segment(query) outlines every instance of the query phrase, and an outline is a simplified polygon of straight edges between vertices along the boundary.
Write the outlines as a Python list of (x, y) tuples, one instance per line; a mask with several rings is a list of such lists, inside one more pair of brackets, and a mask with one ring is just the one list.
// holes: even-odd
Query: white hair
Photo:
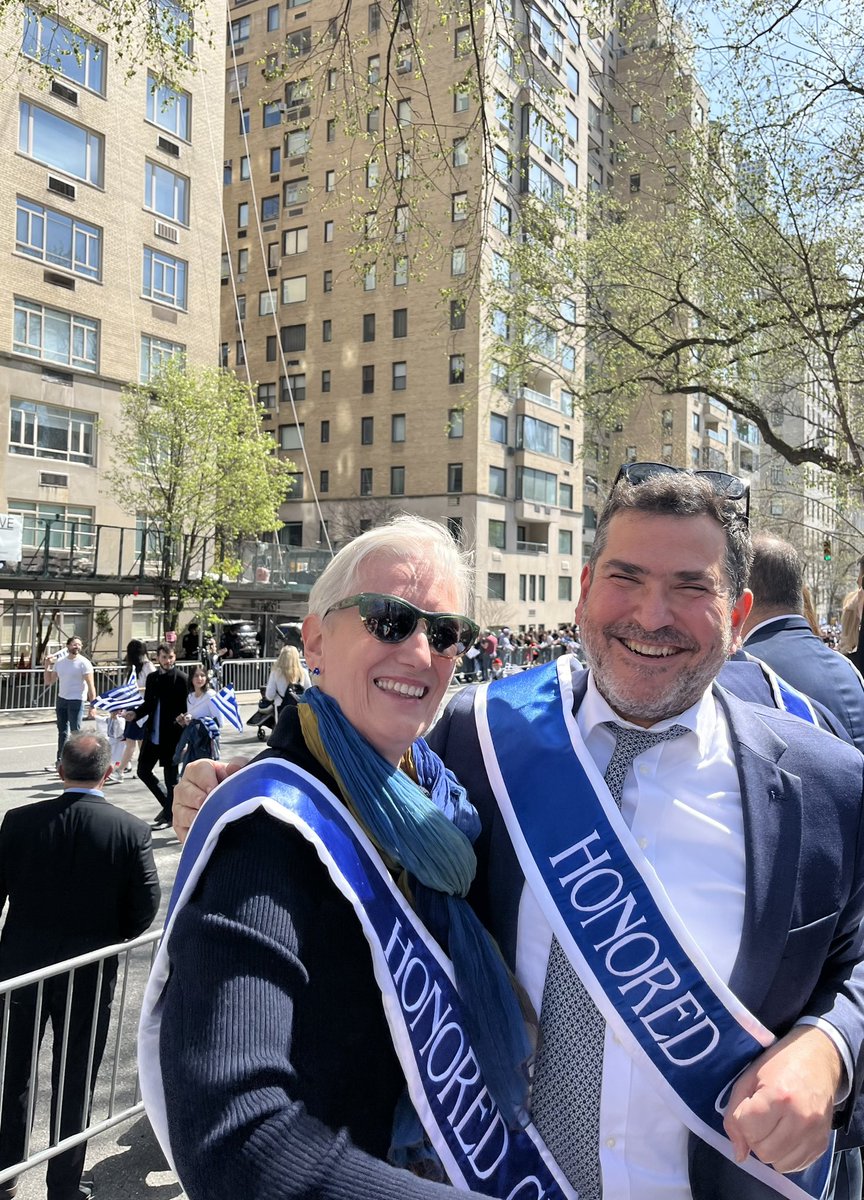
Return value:
[(453, 584), (457, 597), (457, 608), (463, 615), (469, 615), (473, 586), (473, 555), (459, 547), (445, 527), (438, 523), (412, 515), (404, 514), (387, 523), (364, 532), (341, 548), (325, 569), (309, 593), (308, 612), (323, 617), (334, 604), (357, 592), (357, 580), (362, 564), (373, 557), (387, 563), (415, 561), (434, 566), (436, 574)]

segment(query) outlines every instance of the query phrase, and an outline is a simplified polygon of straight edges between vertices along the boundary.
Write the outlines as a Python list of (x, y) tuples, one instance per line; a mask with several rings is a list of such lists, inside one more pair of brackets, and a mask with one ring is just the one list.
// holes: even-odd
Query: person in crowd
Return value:
[(277, 717), (286, 697), (298, 697), (310, 684), (309, 672), (302, 664), (297, 647), (285, 645), (281, 650), (271, 669), (265, 689), (264, 698), (272, 703)]
[[(177, 769), (173, 760), (182, 729), (181, 719), (187, 712), (188, 678), (176, 668), (176, 655), (172, 646), (164, 643), (157, 648), (157, 670), (148, 676), (145, 686), (143, 702), (137, 709), (125, 711), (124, 716), (129, 721), (139, 721), (145, 717), (145, 736), (139, 756), (137, 775), (158, 801), (160, 809), (150, 828), (161, 829), (170, 826), (174, 787), (177, 781)], [(159, 783), (153, 769), (158, 762), (163, 768), (164, 786)]]
[(498, 638), (492, 630), (486, 629), (480, 641), (480, 654), (479, 658), (480, 676), (481, 681), (486, 681), (490, 678), (492, 661), (497, 655)]
[(82, 653), (83, 645), (80, 637), (72, 636), (66, 640), (66, 654), (61, 656), (46, 656), (43, 662), (44, 681), (47, 685), (58, 684), (55, 707), (58, 736), (57, 754), (54, 767), (45, 767), (50, 771), (56, 771), (60, 761), (63, 747), (70, 734), (81, 730), (85, 701), (92, 701), (96, 699), (93, 665)]
[[(178, 882), (185, 900), (173, 915), (148, 991), (138, 1052), (147, 1111), (190, 1199), (314, 1197), (318, 1200), (445, 1197), (451, 1188), (402, 1168), (417, 1153), (424, 1172), (443, 1177), (441, 1165), (424, 1144), (415, 1108), (406, 1098), (406, 1074), (420, 1087), (422, 1050), (407, 1051), (407, 1028), (381, 994), (395, 995), (377, 972), (396, 953), (390, 916), (375, 959), (364, 935), (366, 897), (384, 890), (406, 925), (399, 944), (432, 946), (421, 972), (443, 951), (451, 955), (460, 993), (445, 996), (437, 1015), (464, 1006), (457, 1034), (467, 1054), (463, 1088), (470, 1085), (472, 1061), (487, 1081), (475, 1113), (481, 1126), (493, 1106), (505, 1128), (522, 1120), (530, 1047), (518, 998), (498, 952), (462, 898), (475, 868), (476, 818), (463, 790), (426, 748), (422, 735), (445, 693), (457, 657), (478, 633), (475, 623), (459, 613), (471, 595), (469, 561), (441, 526), (409, 516), (356, 537), (334, 557), (311, 591), (302, 637), (314, 684), (283, 712), (268, 755), (233, 777), (201, 817), (195, 833), (214, 815), (204, 863), (189, 842), (183, 856), (197, 883)], [(353, 902), (342, 872), (339, 843), (354, 819), (359, 823), (345, 854), (358, 874)], [(405, 1015), (428, 1036), (436, 1029), (433, 1007)], [(462, 1150), (462, 1169), (478, 1182), (495, 1154), (472, 1167)], [(458, 1103), (465, 1147), (474, 1129)], [(424, 1110), (424, 1126), (438, 1149), (441, 1142)], [(441, 1102), (438, 1116), (446, 1125), (451, 1107)]]
[(194, 662), (198, 661), (201, 653), (201, 642), (200, 627), (198, 621), (191, 621), (187, 627), (187, 629), (182, 638), (182, 655), (184, 660), (190, 662)]
[(214, 703), (215, 693), (210, 684), (210, 678), (202, 664), (196, 664), (188, 678), (187, 711), (177, 719), (182, 731), (174, 756), (174, 764), (178, 769), (178, 776), (188, 764), (201, 758), (218, 760), (220, 756), (220, 732), (224, 719), (221, 709)]
[[(739, 479), (632, 463), (621, 470), (600, 519), (576, 614), (588, 671), (570, 658), (456, 696), (429, 737), (433, 747), (466, 784), (483, 822), (471, 901), (494, 934), (540, 1019), (540, 1040), (530, 1102), (534, 1124), (582, 1200), (763, 1200), (790, 1192), (776, 1174), (834, 1172), (824, 1190), (820, 1176), (812, 1191), (845, 1198), (861, 1197), (858, 1151), (823, 1160), (833, 1126), (841, 1148), (860, 1145), (864, 979), (864, 863), (860, 852), (864, 761), (859, 752), (788, 712), (743, 702), (714, 681), (739, 641), (752, 599), (745, 587), (752, 552)], [(190, 779), (175, 820), (181, 834), (217, 773)]]
[(224, 659), (228, 653), (227, 649), (217, 648), (215, 636), (212, 632), (208, 632), (204, 645), (202, 656), (202, 662), (210, 675), (217, 689), (221, 686), (221, 677)]
[(841, 613), (839, 648), (840, 652), (850, 658), (860, 672), (864, 664), (859, 659), (858, 655), (862, 623), (864, 619), (864, 555), (858, 559), (857, 587), (845, 596)]
[(753, 595), (753, 606), (743, 626), (745, 650), (765, 662), (788, 683), (829, 709), (843, 725), (859, 750), (864, 751), (864, 681), (850, 662), (825, 645), (820, 633), (815, 633), (804, 615), (803, 594), (803, 565), (795, 548), (781, 538), (763, 533), (753, 539), (754, 554), (748, 585)]
[[(0, 826), (0, 909), (8, 899), (8, 913), (0, 935), (0, 979), (9, 979), (137, 936), (146, 930), (159, 910), (160, 890), (148, 828), (140, 819), (106, 802), (102, 789), (112, 765), (108, 740), (88, 733), (73, 733), (64, 744), (59, 770), (65, 788), (60, 796), (10, 810)], [(36, 1085), (34, 1052), (50, 1019), (53, 1033), (51, 1129), (59, 1118), (60, 1141), (85, 1129), (95, 1082), (104, 1051), (117, 970), (117, 958), (104, 961), (100, 983), (98, 962), (75, 971), (70, 998), (68, 973), (45, 979), (40, 997), (35, 984), (11, 992), (0, 1117), (0, 1170), (22, 1161), (25, 1148), (30, 1091)], [(91, 1189), (81, 1183), (86, 1151), (85, 1141), (48, 1159), (47, 1200), (85, 1200)], [(17, 1190), (15, 1177), (0, 1185), (0, 1200), (11, 1200)], [(4, 1006), (0, 1000), (0, 1032), (4, 1026)], [(87, 1074), (93, 1036), (92, 1063)]]
[[(130, 770), (136, 751), (146, 736), (145, 727), (134, 720), (126, 720), (123, 735), (124, 742), (122, 754), (116, 769), (111, 776), (112, 781), (118, 783), (123, 781), (126, 772)], [(156, 669), (149, 657), (145, 642), (134, 638), (127, 644), (124, 661), (127, 670), (136, 672), (137, 685), (143, 696), (147, 678)]]

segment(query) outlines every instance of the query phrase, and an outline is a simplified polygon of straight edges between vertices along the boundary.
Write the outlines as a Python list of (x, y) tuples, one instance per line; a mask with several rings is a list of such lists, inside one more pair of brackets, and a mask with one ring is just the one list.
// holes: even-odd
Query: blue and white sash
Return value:
[(312, 844), (336, 888), (352, 905), (368, 941), (390, 1031), (414, 1107), (454, 1187), (508, 1200), (578, 1200), (533, 1127), (511, 1131), (486, 1090), (464, 1024), (451, 964), (411, 910), (371, 842), (341, 802), (313, 776), (286, 761), (268, 757), (231, 776), (213, 792), (195, 820), (182, 855), (169, 910), (166, 930), (146, 990), (139, 1036), (139, 1060), (143, 1099), (160, 1144), (171, 1162), (171, 1152), (159, 1062), (160, 999), (169, 974), (171, 933), (177, 913), (192, 893), (225, 825), (260, 808), (296, 829)]
[[(573, 966), (614, 1033), (642, 1069), (649, 1072), (668, 1105), (692, 1132), (734, 1161), (734, 1153), (722, 1126), (724, 1107), (738, 1074), (776, 1039), (735, 997), (692, 939), (631, 834), (583, 742), (574, 715), (570, 657), (562, 656), (557, 662), (477, 689), (474, 715), (487, 773), (527, 882)], [(791, 1200), (825, 1196), (832, 1158), (830, 1152), (803, 1173), (786, 1177), (750, 1156), (740, 1168)], [(537, 798), (537, 767), (542, 771), (542, 803)]]
[(766, 663), (744, 650), (747, 660), (758, 665), (764, 676), (770, 690), (775, 707), (796, 716), (816, 726), (820, 724), (810, 698), (796, 689), (781, 677)]

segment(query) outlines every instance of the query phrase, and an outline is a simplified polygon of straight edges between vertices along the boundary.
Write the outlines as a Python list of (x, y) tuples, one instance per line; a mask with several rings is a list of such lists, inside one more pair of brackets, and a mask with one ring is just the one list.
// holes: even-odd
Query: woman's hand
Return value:
[(238, 771), (248, 764), (250, 759), (239, 756), (226, 763), (207, 759), (201, 759), (189, 764), (174, 791), (173, 806), (173, 828), (179, 840), (184, 842), (198, 811), (209, 793), (229, 775)]

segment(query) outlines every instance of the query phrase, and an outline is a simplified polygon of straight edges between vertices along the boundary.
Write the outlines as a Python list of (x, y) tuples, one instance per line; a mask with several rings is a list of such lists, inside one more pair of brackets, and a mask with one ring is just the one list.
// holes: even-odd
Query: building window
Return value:
[(322, 342), (332, 342), (332, 319), (324, 319), (322, 322)]
[(511, 210), (506, 204), (496, 199), (492, 202), (492, 223), (495, 228), (509, 236), (511, 232), (511, 225), (512, 215)]
[(308, 128), (304, 128), (291, 131), (285, 135), (285, 156), (288, 158), (300, 158), (305, 157), (308, 152), (310, 145), (310, 132)]
[(506, 497), (506, 467), (490, 467), (490, 496), (499, 496)]
[(251, 33), (251, 16), (244, 16), (230, 22), (229, 27), (229, 42), (235, 45), (247, 41)]
[(267, 316), (275, 313), (277, 306), (277, 298), (276, 293), (269, 289), (259, 293), (258, 316)]
[(189, 179), (155, 163), (148, 161), (145, 164), (145, 182), (144, 207), (149, 210), (172, 221), (187, 225), (189, 220)]
[(9, 453), (93, 466), (95, 462), (96, 415), (13, 398), (10, 402), (10, 420)]
[(323, 445), (329, 443), (330, 439), (330, 420), (322, 420), (320, 423), (320, 441)]
[(280, 24), (280, 4), (268, 6), (266, 13), (266, 24), (267, 32), (274, 32), (279, 30)]
[(324, 188), (325, 192), (333, 192), (335, 188), (336, 173), (335, 170), (327, 170), (325, 173), (325, 184)]
[(558, 576), (558, 601), (572, 602), (572, 577), (568, 576)]
[(562, 555), (571, 555), (573, 547), (573, 536), (572, 531), (568, 530), (559, 529), (558, 536), (558, 552)]
[(281, 343), (283, 351), (304, 351), (306, 347), (306, 328), (305, 324), (298, 324), (281, 327), (280, 332)]
[(176, 137), (189, 142), (191, 134), (191, 98), (187, 92), (179, 91), (167, 86), (160, 86), (157, 78), (154, 73), (148, 71), (147, 82), (147, 120)]
[(24, 55), (41, 63), (79, 86), (103, 96), (105, 91), (105, 48), (48, 15), (28, 6), (25, 10), (23, 35), (21, 49)]
[(368, 496), (372, 495), (373, 489), (373, 472), (372, 468), (360, 468), (360, 483), (359, 492), (361, 496)]
[(393, 339), (406, 338), (408, 334), (408, 311), (406, 307), (393, 310)]
[(280, 378), (281, 403), (301, 402), (306, 400), (306, 373), (297, 373)]
[(37, 161), (98, 187), (102, 187), (104, 139), (101, 135), (75, 124), (48, 110), (22, 99), (19, 103), (19, 151)]
[(569, 510), (573, 510), (573, 484), (561, 483), (559, 487), (559, 503), (561, 508)]
[(332, 292), (333, 288), (333, 271), (330, 269), (323, 271), (323, 292), (326, 293)]
[(390, 468), (390, 495), (404, 495), (405, 491), (405, 466), (394, 466)]
[(360, 440), (362, 445), (371, 445), (374, 441), (374, 417), (370, 416), (361, 417), (361, 435)]
[(379, 131), (380, 121), (380, 108), (376, 106), (367, 110), (366, 127), (367, 132), (374, 133)]
[(278, 195), (262, 197), (261, 202), (261, 217), (264, 222), (271, 221), (277, 219), (279, 215), (280, 204)]
[(367, 82), (371, 85), (377, 84), (380, 80), (380, 56), (376, 54), (368, 57), (367, 64)]
[(507, 416), (492, 412), (490, 416), (489, 436), (491, 441), (497, 443), (506, 445), (508, 432), (508, 420)]
[(303, 423), (294, 425), (284, 425), (279, 427), (279, 444), (281, 449), (286, 450), (295, 450), (302, 449), (304, 442), (304, 433), (305, 427)]
[(336, 123), (335, 119), (328, 119), (326, 123), (326, 140), (329, 144), (335, 141), (336, 133)]
[(490, 548), (494, 548), (502, 550), (506, 550), (506, 521), (498, 519), (489, 519), (488, 524), (488, 544)]
[(249, 134), (251, 126), (250, 112), (250, 108), (242, 108), (239, 112), (239, 132), (241, 136)]
[(452, 155), (452, 163), (454, 168), (460, 168), (468, 165), (468, 139), (464, 137), (453, 140)]
[(324, 228), (323, 239), (324, 243), (332, 243), (334, 234), (334, 223), (332, 220), (324, 221)]
[(366, 365), (361, 367), (361, 394), (370, 394), (374, 393), (374, 378), (375, 370), (374, 365)]
[(306, 204), (308, 196), (308, 177), (300, 177), (286, 181), (283, 185), (283, 205), (286, 207), (293, 207)]
[(62, 267), (84, 277), (98, 280), (101, 276), (102, 230), (95, 226), (37, 203), (19, 197), (17, 201), (16, 230), (16, 250), (47, 264)]
[(489, 572), (487, 576), (487, 599), (501, 601), (505, 600), (505, 574), (497, 572)]
[(392, 390), (405, 390), (407, 386), (407, 362), (394, 362), (392, 365)]
[(374, 313), (363, 314), (362, 323), (362, 338), (363, 342), (375, 342), (375, 331), (376, 319)]
[(145, 297), (158, 303), (185, 310), (187, 304), (187, 263), (163, 252), (144, 246), (143, 285), (142, 290)]
[(368, 16), (367, 25), (368, 33), (373, 34), (379, 32), (381, 21), (381, 11), (379, 2), (368, 5)]
[(405, 286), (408, 284), (409, 270), (409, 258), (403, 254), (395, 258), (394, 263), (394, 286)]
[(457, 58), (465, 57), (471, 53), (472, 43), (471, 26), (464, 26), (457, 29), (454, 36), (454, 56)]
[(293, 59), (309, 53), (312, 44), (311, 27), (307, 27), (290, 34), (286, 39), (286, 49), (289, 59)]
[(321, 469), (319, 476), (319, 492), (323, 494), (329, 492), (329, 470)]
[(467, 269), (467, 247), (454, 247), (451, 251), (451, 275), (456, 276), (465, 274)]
[(463, 464), (461, 463), (450, 463), (447, 467), (447, 493), (461, 493), (463, 489)]
[[(266, 339), (266, 348), (265, 355), (266, 361), (271, 362), (276, 361), (277, 355), (277, 339), (275, 335), (268, 335)], [(228, 363), (222, 363), (223, 367)]]
[(268, 128), (277, 126), (281, 123), (282, 115), (282, 105), (280, 101), (265, 102), (262, 108), (262, 122), (263, 128)]
[(89, 372), (97, 371), (99, 342), (99, 327), (97, 321), (81, 315), (62, 311), (16, 297), (14, 307), (13, 350), (17, 353)]
[(629, 191), (632, 193), (638, 193), (641, 189), (641, 174), (638, 173), (629, 175)]
[(377, 275), (377, 267), (374, 263), (368, 265), (365, 270), (363, 283), (364, 291), (371, 291), (376, 289)]
[(458, 85), (454, 91), (454, 101), (453, 108), (455, 113), (467, 112), (470, 107), (470, 92), (464, 87)]
[(446, 524), (448, 532), (457, 545), (462, 545), (464, 533), (463, 528), (463, 519), (459, 516), (448, 516), (446, 520)]
[(302, 472), (296, 472), (288, 477), (289, 483), (285, 498), (287, 500), (299, 500), (303, 498), (304, 492), (304, 476)]
[(237, 215), (237, 225), (238, 229), (244, 229), (248, 228), (249, 220), (249, 206), (248, 202), (243, 202), (238, 204)]
[(257, 390), (257, 399), (262, 408), (268, 409), (272, 409), (276, 407), (276, 383), (267, 383), (265, 384), (259, 384)]
[(558, 500), (557, 491), (557, 476), (551, 473), (527, 467), (516, 467), (516, 498), (546, 505), (556, 505)]
[(285, 230), (282, 236), (282, 252), (283, 256), (291, 256), (306, 252), (308, 248), (308, 227), (300, 227), (295, 229)]
[(158, 374), (167, 361), (185, 352), (185, 345), (150, 335), (142, 335), (141, 344), (140, 379), (142, 383), (148, 383)]
[(465, 356), (461, 354), (458, 354), (449, 356), (449, 384), (462, 384), (465, 380)]
[(468, 210), (468, 192), (458, 192), (451, 195), (451, 218), (453, 222), (463, 221), (467, 218)]
[(307, 277), (304, 275), (295, 277), (288, 278), (281, 281), (281, 302), (285, 305), (302, 302), (305, 302), (307, 295)]
[(93, 508), (50, 502), (41, 503), (9, 499), (8, 512), (22, 517), (22, 544), (29, 549), (44, 546), (47, 540), (50, 549), (71, 551), (75, 548), (92, 548), (95, 536)]
[(391, 414), (391, 441), (394, 443), (404, 443), (406, 439), (406, 414)]
[(411, 101), (407, 99), (402, 99), (397, 102), (397, 122), (400, 127), (404, 127), (410, 125), (412, 120), (412, 114)]

